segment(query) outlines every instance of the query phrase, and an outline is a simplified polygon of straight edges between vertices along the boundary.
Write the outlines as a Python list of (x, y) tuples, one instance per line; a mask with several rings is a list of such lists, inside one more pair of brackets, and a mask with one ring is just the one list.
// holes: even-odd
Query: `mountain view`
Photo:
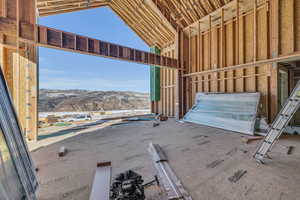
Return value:
[(114, 110), (121, 110), (144, 109), (150, 109), (150, 98), (148, 93), (144, 93), (128, 91), (99, 91), (77, 90), (60, 90), (40, 89), (39, 100), (39, 112), (58, 112), (91, 111)]

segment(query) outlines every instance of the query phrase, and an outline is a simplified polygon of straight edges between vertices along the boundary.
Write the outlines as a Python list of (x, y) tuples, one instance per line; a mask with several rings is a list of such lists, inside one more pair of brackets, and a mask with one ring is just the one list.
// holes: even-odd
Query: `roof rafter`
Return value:
[[(104, 6), (109, 6), (130, 28), (150, 46), (156, 45), (162, 48), (174, 42), (178, 26), (184, 30), (188, 27), (196, 23), (200, 20), (213, 13), (217, 10), (234, 1), (232, 0), (37, 0), (37, 5), (40, 16), (45, 16), (63, 13), (76, 11)], [(244, 3), (254, 1), (252, 0), (240, 0)]]
[(38, 10), (39, 12), (39, 16), (46, 16), (51, 15), (77, 11), (87, 9), (96, 8), (109, 5), (109, 1), (107, 0), (38, 0), (37, 3)]

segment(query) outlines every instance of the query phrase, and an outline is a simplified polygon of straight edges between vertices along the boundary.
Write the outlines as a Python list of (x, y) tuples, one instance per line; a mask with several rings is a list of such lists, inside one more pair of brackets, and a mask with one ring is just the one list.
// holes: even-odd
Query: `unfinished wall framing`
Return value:
[[(23, 131), (29, 140), (37, 140), (37, 119), (38, 121), (37, 112), (37, 81), (38, 77), (37, 70), (37, 51), (35, 43), (37, 37), (35, 25), (36, 23), (36, 6), (35, 1), (23, 0), (0, 0), (0, 15), (2, 23), (0, 27), (2, 27), (0, 37), (0, 45), (1, 59), (0, 63), (2, 67), (6, 81), (11, 92), (11, 96), (13, 97), (15, 108), (19, 116)], [(27, 24), (31, 25), (31, 29), (24, 28), (22, 24)], [(24, 37), (28, 38), (25, 41)]]
[[(183, 30), (185, 34), (181, 45), (184, 50), (182, 57), (183, 61), (181, 62), (184, 66), (185, 88), (186, 93), (185, 98), (185, 111), (193, 106), (196, 92), (260, 92), (262, 97), (260, 106), (262, 115), (272, 120), (277, 112), (277, 87), (278, 71), (277, 62), (287, 62), (290, 57), (292, 61), (300, 58), (295, 55), (299, 55), (300, 31), (297, 25), (300, 23), (300, 16), (297, 11), (300, 7), (300, 2), (293, 0), (251, 0), (246, 4), (241, 4), (237, 1), (232, 2), (201, 19), (184, 28)], [(169, 115), (166, 108), (173, 105), (167, 97), (162, 96), (160, 112)], [(162, 82), (161, 87), (163, 88), (167, 86), (166, 82), (173, 80), (166, 76)], [(168, 51), (163, 49), (164, 52)]]
[[(157, 110), (154, 112), (165, 114), (163, 115), (171, 116), (175, 116), (175, 76), (176, 70), (172, 69), (162, 68), (160, 68), (160, 87), (161, 97), (160, 101), (157, 102)], [(161, 54), (168, 57), (175, 58), (175, 44), (172, 44), (162, 50)]]
[[(37, 79), (38, 75), (36, 46), (43, 45), (47, 47), (130, 61), (146, 64), (160, 65), (160, 100), (156, 102), (151, 111), (171, 116), (181, 117), (193, 104), (196, 92), (261, 92), (261, 114), (271, 121), (277, 113), (278, 107), (278, 84), (280, 63), (294, 63), (292, 76), (297, 80), (300, 55), (300, 1), (296, 0), (216, 0), (198, 1), (194, 5), (191, 1), (163, 0), (121, 0), (108, 1), (104, 0), (91, 0), (89, 4), (77, 0), (67, 1), (37, 0), (37, 6), (34, 0), (0, 0), (0, 62), (12, 95), (23, 128), (29, 139), (37, 139), (37, 94), (38, 88)], [(36, 26), (36, 10), (43, 16), (74, 11), (101, 6), (108, 6), (150, 46), (157, 46), (161, 51), (161, 56), (155, 56), (152, 63), (150, 54), (118, 45), (105, 43), (110, 47), (108, 53), (101, 53), (101, 41), (62, 31)], [(51, 34), (43, 38), (43, 33)]]

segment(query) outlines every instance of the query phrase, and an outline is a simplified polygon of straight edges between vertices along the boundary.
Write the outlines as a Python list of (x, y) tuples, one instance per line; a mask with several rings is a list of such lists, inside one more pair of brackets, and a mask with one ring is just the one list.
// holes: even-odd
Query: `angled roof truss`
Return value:
[(177, 26), (183, 29), (191, 25), (206, 16), (221, 8), (234, 0), (37, 0), (37, 7), (40, 16), (45, 16), (70, 12), (87, 9), (96, 8), (104, 6), (108, 6), (133, 30), (150, 46), (154, 46), (155, 45), (161, 48), (168, 46), (174, 42)]

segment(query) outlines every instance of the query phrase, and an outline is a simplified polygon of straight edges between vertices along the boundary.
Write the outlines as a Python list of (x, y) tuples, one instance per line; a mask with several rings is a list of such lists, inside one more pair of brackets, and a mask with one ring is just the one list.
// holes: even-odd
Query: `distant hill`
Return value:
[(38, 107), (40, 112), (54, 112), (89, 111), (113, 110), (146, 109), (150, 109), (149, 93), (143, 93), (127, 91), (99, 91), (77, 90), (60, 90), (40, 89), (39, 99), (39, 103)]

